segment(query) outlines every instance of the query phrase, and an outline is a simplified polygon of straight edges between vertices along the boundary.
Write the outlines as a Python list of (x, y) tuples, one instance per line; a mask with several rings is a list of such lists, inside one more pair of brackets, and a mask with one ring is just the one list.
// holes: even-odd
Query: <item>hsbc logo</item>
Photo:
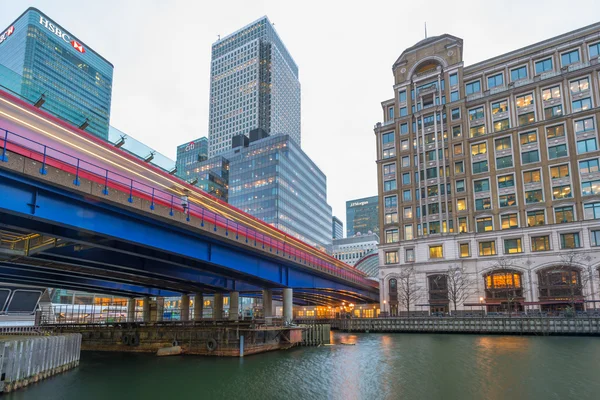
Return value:
[(10, 36), (14, 33), (14, 26), (10, 26), (5, 32), (0, 35), (0, 44), (4, 42)]
[(85, 53), (85, 49), (81, 43), (71, 38), (69, 34), (56, 25), (51, 22), (47, 19), (42, 16), (40, 16), (39, 24), (43, 26), (52, 33), (59, 37), (64, 41), (72, 46), (76, 50), (81, 53)]

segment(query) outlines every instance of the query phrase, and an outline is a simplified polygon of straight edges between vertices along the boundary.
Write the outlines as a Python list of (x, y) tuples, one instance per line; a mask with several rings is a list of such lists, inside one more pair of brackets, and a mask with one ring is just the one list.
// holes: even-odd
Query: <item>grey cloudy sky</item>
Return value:
[(429, 36), (447, 33), (463, 38), (465, 66), (595, 22), (600, 19), (600, 1), (509, 0), (499, 1), (321, 1), (305, 0), (285, 1), (105, 0), (97, 1), (75, 0), (0, 0), (0, 27), (6, 27), (29, 6), (36, 6), (115, 65), (114, 73), (111, 124), (174, 159), (177, 145), (208, 133), (210, 49), (218, 34), (224, 36), (267, 14), (299, 67), (302, 87), (302, 147), (328, 177), (328, 199), (335, 215), (345, 221), (345, 200), (377, 194), (375, 155), (374, 124), (382, 119), (380, 102), (393, 96), (391, 66), (403, 50), (424, 38), (423, 22), (427, 21)]

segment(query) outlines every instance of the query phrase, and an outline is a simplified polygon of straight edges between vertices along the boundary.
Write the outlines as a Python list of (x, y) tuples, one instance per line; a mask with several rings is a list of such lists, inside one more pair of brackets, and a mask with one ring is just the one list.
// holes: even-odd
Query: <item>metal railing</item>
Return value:
[[(38, 173), (46, 176), (48, 166), (74, 174), (73, 186), (79, 186), (82, 178), (102, 185), (102, 194), (109, 197), (110, 189), (128, 194), (128, 202), (133, 203), (134, 197), (149, 200), (148, 212), (153, 212), (157, 204), (169, 208), (171, 217), (175, 211), (184, 213), (188, 222), (192, 216), (200, 220), (200, 228), (204, 228), (206, 223), (212, 224), (215, 233), (218, 227), (225, 229), (225, 236), (235, 235), (235, 240), (239, 240), (240, 236), (245, 239), (245, 243), (269, 253), (281, 256), (309, 268), (368, 287), (375, 288), (379, 285), (368, 279), (359, 271), (324, 253), (317, 256), (297, 248), (298, 240), (286, 235), (285, 240), (275, 239), (237, 222), (224, 217), (193, 202), (188, 202), (184, 205), (180, 196), (160, 190), (146, 184), (30, 139), (0, 127), (0, 162), (7, 161), (9, 151), (42, 163)], [(275, 229), (265, 224), (265, 228)], [(319, 251), (315, 248), (313, 253)]]

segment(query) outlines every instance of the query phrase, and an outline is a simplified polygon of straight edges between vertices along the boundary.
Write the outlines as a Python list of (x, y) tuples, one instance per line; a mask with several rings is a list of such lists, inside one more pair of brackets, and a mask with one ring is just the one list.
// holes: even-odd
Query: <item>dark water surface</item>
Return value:
[(342, 334), (335, 334), (335, 342), (354, 342), (355, 346), (339, 345), (319, 347), (306, 347), (251, 356), (242, 359), (187, 356), (157, 358), (150, 354), (82, 353), (80, 366), (74, 370), (2, 397), (2, 399), (111, 399), (287, 399), (490, 399), (600, 399), (600, 338), (578, 337), (535, 337), (413, 334)]

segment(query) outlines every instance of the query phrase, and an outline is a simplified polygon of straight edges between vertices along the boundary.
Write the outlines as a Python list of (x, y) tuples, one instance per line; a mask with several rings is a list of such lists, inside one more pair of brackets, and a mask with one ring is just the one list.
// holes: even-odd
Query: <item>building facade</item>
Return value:
[(208, 159), (208, 140), (205, 136), (200, 138), (183, 144), (177, 147), (176, 175), (206, 192), (226, 202), (228, 201), (229, 160), (219, 156)]
[(29, 8), (12, 24), (0, 34), (0, 85), (29, 102), (51, 113), (104, 139), (108, 138), (113, 72), (113, 66), (88, 46), (40, 11), (34, 8)]
[(347, 227), (346, 232), (346, 236), (349, 238), (359, 233), (363, 234), (374, 233), (379, 233), (379, 207), (378, 196), (373, 196), (371, 197), (363, 198), (352, 200), (346, 202), (346, 223)]
[(253, 129), (261, 129), (270, 134), (286, 134), (299, 145), (301, 132), (300, 117), (301, 113), (300, 96), (301, 90), (298, 75), (298, 67), (281, 41), (269, 19), (265, 16), (241, 29), (217, 41), (212, 47), (209, 134), (209, 157), (226, 152), (230, 147), (232, 137), (244, 134)]
[(334, 216), (333, 215), (332, 222), (332, 239), (334, 240), (338, 239), (342, 239), (343, 237), (344, 230), (342, 221), (338, 218)]
[[(595, 24), (468, 66), (463, 65), (463, 40), (447, 34), (426, 39), (405, 50), (393, 65), (394, 82), (392, 98), (382, 102), (384, 121), (375, 126), (377, 153), (381, 238), (379, 250), (381, 302), (391, 314), (421, 308), (445, 312), (454, 308), (453, 290), (458, 282), (469, 283), (457, 302), (456, 310), (474, 309), (495, 312), (530, 309), (552, 312), (594, 309), (599, 298), (600, 236), (600, 154), (598, 147), (600, 24)], [(406, 295), (407, 288), (414, 293), (409, 302)]]
[(276, 135), (240, 145), (223, 154), (230, 164), (229, 179), (229, 203), (234, 206), (309, 244), (324, 250), (330, 250), (332, 235), (332, 211), (327, 202), (326, 191), (326, 178), (324, 174), (288, 135)]
[(377, 234), (372, 233), (363, 235), (361, 234), (351, 237), (339, 239), (333, 241), (332, 254), (335, 258), (353, 266), (365, 256), (377, 251), (377, 247), (379, 243), (379, 238)]

